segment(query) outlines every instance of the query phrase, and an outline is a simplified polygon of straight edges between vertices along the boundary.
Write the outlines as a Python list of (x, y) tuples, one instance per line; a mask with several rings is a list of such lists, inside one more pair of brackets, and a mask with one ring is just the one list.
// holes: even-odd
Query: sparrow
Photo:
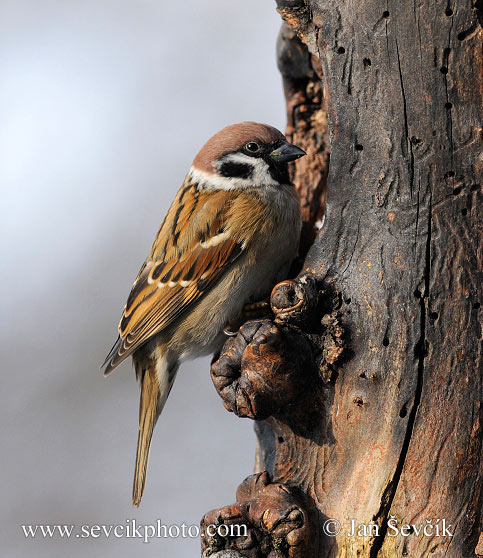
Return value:
[(132, 501), (138, 507), (144, 491), (150, 445), (154, 427), (168, 397), (181, 361), (219, 351), (225, 339), (224, 327), (239, 318), (244, 304), (265, 298), (275, 283), (285, 278), (291, 263), (297, 254), (302, 221), (298, 197), (289, 177), (288, 163), (304, 155), (304, 151), (288, 142), (282, 133), (269, 125), (252, 122), (244, 122), (226, 127), (209, 139), (196, 156), (157, 234), (148, 256), (141, 268), (126, 302), (118, 328), (119, 336), (102, 366), (106, 376), (131, 354), (140, 391), (139, 428)]

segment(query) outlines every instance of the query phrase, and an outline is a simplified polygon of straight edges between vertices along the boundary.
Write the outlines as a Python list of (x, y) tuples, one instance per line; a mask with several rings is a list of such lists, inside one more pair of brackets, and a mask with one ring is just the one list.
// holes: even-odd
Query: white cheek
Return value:
[(275, 185), (279, 183), (275, 180), (274, 180), (270, 173), (268, 164), (263, 159), (252, 157), (242, 153), (235, 153), (227, 156), (224, 160), (225, 161), (249, 165), (253, 169), (251, 177), (246, 179), (234, 178), (230, 180), (241, 181), (247, 185), (251, 184), (262, 185)]
[(256, 158), (240, 153), (234, 153), (226, 157), (224, 161), (241, 163), (250, 165), (253, 169), (252, 174), (249, 178), (231, 177), (226, 177), (213, 173), (214, 174), (203, 172), (191, 166), (189, 176), (193, 181), (198, 183), (200, 189), (220, 189), (227, 190), (249, 188), (256, 186), (276, 186), (280, 184), (270, 174), (268, 164), (262, 159)]

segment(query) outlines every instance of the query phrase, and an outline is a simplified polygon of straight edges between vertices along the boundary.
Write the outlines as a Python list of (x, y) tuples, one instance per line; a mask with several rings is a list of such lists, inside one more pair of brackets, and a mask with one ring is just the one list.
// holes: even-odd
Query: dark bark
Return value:
[[(481, 255), (478, 251), (477, 199), (481, 199), (482, 81), (481, 2), (420, 0), (414, 3), (364, 0), (356, 4), (330, 0), (278, 0), (278, 10), (308, 47), (311, 57), (285, 28), (279, 54), (288, 108), (288, 133), (297, 136), (298, 145), (313, 145), (311, 156), (293, 175), (307, 209), (305, 237), (310, 243), (314, 222), (321, 218), (327, 161), (326, 125), (322, 103), (322, 88), (314, 95), (321, 74), (330, 138), (330, 162), (327, 185), (326, 220), (301, 269), (316, 278), (326, 304), (315, 304), (320, 314), (304, 323), (292, 313), (281, 326), (276, 319), (266, 327), (281, 327), (285, 335), (304, 335), (310, 346), (305, 352), (321, 372), (314, 380), (312, 367), (301, 359), (296, 367), (288, 354), (278, 354), (302, 383), (298, 394), (290, 370), (284, 371), (284, 387), (276, 386), (278, 400), (269, 397), (256, 428), (259, 437), (258, 470), (266, 469), (274, 483), (282, 483), (305, 494), (305, 513), (315, 513), (318, 523), (316, 550), (303, 556), (334, 557), (436, 557), (463, 558), (475, 556), (481, 525), (482, 497), (481, 330), (480, 313)], [(391, 515), (400, 523), (422, 524), (444, 518), (455, 536), (389, 536), (386, 522)], [(258, 362), (243, 361), (252, 340), (238, 349), (237, 374), (246, 378), (269, 362), (261, 356)], [(379, 526), (379, 536), (346, 537), (350, 520)], [(323, 525), (326, 518), (336, 518), (343, 526), (337, 538), (323, 535)], [(293, 294), (280, 292), (271, 302), (277, 311)], [(271, 389), (248, 382), (253, 389), (252, 400)]]
[[(313, 555), (314, 530), (311, 518), (304, 510), (303, 495), (297, 494), (297, 490), (290, 490), (283, 484), (271, 483), (267, 473), (263, 472), (251, 476), (244, 480), (237, 489), (237, 503), (207, 513), (202, 520), (202, 548), (205, 554), (210, 555), (221, 549), (238, 551), (236, 557), (240, 551), (248, 558), (257, 558), (261, 555), (269, 555), (273, 558), (285, 557), (296, 558)], [(209, 526), (235, 525), (246, 524), (248, 533), (241, 536), (226, 537), (209, 535)]]
[(285, 23), (281, 28), (277, 43), (277, 61), (282, 77), (287, 109), (287, 120), (286, 135), (291, 141), (305, 150), (307, 155), (292, 167), (292, 179), (297, 189), (300, 199), (304, 224), (301, 241), (301, 256), (304, 256), (315, 238), (317, 229), (316, 223), (321, 223), (324, 215), (326, 187), (329, 157), (328, 142), (327, 115), (323, 101), (321, 78), (322, 74), (320, 62), (317, 56), (311, 55), (289, 24)]

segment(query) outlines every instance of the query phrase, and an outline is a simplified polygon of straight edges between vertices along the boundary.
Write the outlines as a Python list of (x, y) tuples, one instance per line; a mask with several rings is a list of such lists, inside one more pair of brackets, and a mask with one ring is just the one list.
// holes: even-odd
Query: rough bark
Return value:
[[(482, 423), (481, 333), (479, 287), (481, 283), (477, 200), (481, 198), (482, 82), (482, 2), (360, 0), (358, 4), (329, 0), (277, 0), (279, 11), (310, 51), (311, 58), (284, 27), (279, 55), (288, 106), (288, 134), (297, 134), (298, 144), (315, 146), (303, 172), (300, 166), (294, 176), (307, 208), (306, 239), (323, 213), (327, 154), (322, 92), (327, 111), (330, 151), (325, 224), (307, 255), (301, 274), (310, 273), (319, 284), (319, 295), (331, 293), (328, 307), (318, 304), (317, 325), (300, 323), (294, 313), (278, 328), (293, 341), (302, 331), (312, 348), (306, 350), (321, 373), (312, 381), (313, 369), (300, 361), (300, 374), (313, 388), (292, 394), (295, 400), (286, 400), (280, 391), (296, 384), (284, 366), (293, 366), (288, 355), (281, 355), (283, 378), (275, 373), (278, 402), (257, 417), (257, 396), (270, 390), (262, 382), (249, 380), (261, 365), (244, 359), (248, 353), (266, 363), (270, 361), (252, 349), (260, 340), (247, 339), (237, 349), (237, 367), (253, 402), (245, 416), (255, 417), (259, 439), (257, 470), (267, 470), (272, 481), (298, 490), (305, 495), (304, 505), (316, 518), (316, 548), (309, 557), (432, 557), (467, 558), (481, 552), (482, 472), (481, 463)], [(387, 522), (392, 515), (401, 524), (427, 525), (444, 519), (454, 536), (392, 535)], [(378, 535), (347, 537), (351, 522), (378, 525)], [(304, 104), (322, 75), (322, 86), (309, 110), (293, 111)], [(341, 534), (327, 537), (326, 519), (333, 518), (341, 523)], [(344, 353), (336, 335), (334, 328), (344, 331)], [(265, 326), (268, 333), (277, 323), (277, 319)]]

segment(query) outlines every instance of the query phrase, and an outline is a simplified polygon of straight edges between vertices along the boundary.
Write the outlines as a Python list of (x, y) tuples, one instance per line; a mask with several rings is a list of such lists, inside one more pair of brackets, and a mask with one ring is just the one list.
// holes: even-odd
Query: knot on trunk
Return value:
[(322, 289), (314, 277), (306, 275), (292, 281), (283, 281), (272, 290), (271, 306), (275, 315), (274, 319), (253, 320), (244, 324), (237, 333), (226, 341), (221, 352), (211, 365), (211, 376), (216, 389), (223, 401), (225, 408), (239, 416), (262, 421), (271, 416), (283, 419), (288, 422), (306, 422), (302, 410), (315, 411), (321, 381), (320, 372), (326, 372), (340, 356), (343, 350), (342, 331), (336, 313), (327, 314), (337, 298)]
[(286, 280), (276, 285), (272, 291), (270, 301), (272, 310), (275, 315), (275, 323), (284, 323), (300, 327), (309, 325), (314, 318), (314, 313), (318, 307), (319, 303), (319, 290), (317, 282), (315, 278), (309, 275), (305, 275), (294, 281), (292, 280)]
[(226, 409), (241, 417), (262, 420), (269, 416), (282, 414), (288, 405), (299, 399), (315, 379), (312, 349), (311, 343), (303, 333), (289, 326), (268, 320), (256, 320), (248, 322), (241, 327), (237, 335), (227, 340), (218, 359), (214, 361), (211, 367), (211, 377), (217, 391), (221, 397)]
[(229, 555), (251, 558), (300, 558), (309, 555), (314, 534), (308, 514), (297, 491), (283, 484), (271, 483), (267, 471), (247, 477), (237, 489), (236, 503), (208, 512), (201, 521), (201, 535), (203, 558)]

